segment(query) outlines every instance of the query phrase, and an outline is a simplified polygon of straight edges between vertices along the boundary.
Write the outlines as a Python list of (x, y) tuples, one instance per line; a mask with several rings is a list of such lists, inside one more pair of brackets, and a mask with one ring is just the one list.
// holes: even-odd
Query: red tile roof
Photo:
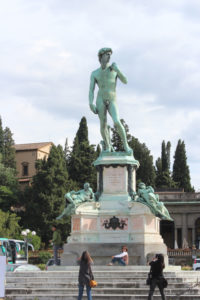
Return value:
[(36, 150), (48, 145), (53, 145), (53, 143), (51, 142), (40, 142), (42, 143), (37, 143), (21, 144), (15, 144), (14, 147), (16, 150), (17, 151), (32, 150)]

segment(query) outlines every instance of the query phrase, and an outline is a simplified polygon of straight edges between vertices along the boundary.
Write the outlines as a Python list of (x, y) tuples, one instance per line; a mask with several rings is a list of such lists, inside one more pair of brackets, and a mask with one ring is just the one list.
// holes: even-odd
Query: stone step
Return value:
[[(107, 265), (103, 266), (96, 265), (92, 265), (92, 269), (95, 270), (99, 271), (108, 270), (114, 271), (118, 270), (122, 270), (138, 272), (147, 272), (150, 270), (150, 266), (140, 266), (136, 265), (122, 266), (118, 265), (108, 266)], [(50, 271), (77, 271), (79, 270), (79, 266), (57, 266), (53, 265), (55, 266), (49, 266), (48, 269)], [(181, 266), (171, 266), (171, 265), (165, 268), (165, 272), (174, 272), (181, 271)]]
[[(64, 283), (66, 282), (44, 282), (46, 281), (40, 282), (20, 282), (20, 284), (19, 283), (19, 282), (6, 283), (7, 288), (19, 288), (20, 285), (20, 287), (21, 288), (30, 288), (30, 286), (33, 288), (37, 288), (42, 286), (42, 287), (46, 289), (48, 288), (52, 288), (52, 284), (55, 289), (72, 288), (76, 288), (78, 283), (77, 284), (77, 279), (76, 282)], [(112, 288), (110, 287), (117, 288), (142, 288), (146, 285), (146, 281), (140, 282), (108, 282), (99, 282), (98, 280), (98, 288)], [(168, 282), (168, 288), (172, 289), (176, 289), (184, 288), (186, 287), (186, 283), (174, 283)]]
[[(35, 282), (47, 281), (54, 282), (76, 282), (78, 279), (78, 275), (73, 277), (68, 277), (61, 276), (63, 277), (57, 277), (55, 274), (55, 277), (51, 276), (52, 277), (45, 276), (47, 277), (31, 277), (29, 276), (25, 277), (24, 274), (20, 277), (16, 277), (14, 276), (10, 277), (6, 277), (6, 281), (9, 282)], [(134, 282), (145, 281), (147, 277), (147, 273), (145, 276), (139, 277), (141, 276), (133, 277), (125, 276), (111, 277), (106, 274), (104, 275), (106, 276), (98, 276), (98, 275), (94, 273), (95, 280), (109, 282), (109, 281), (116, 282), (125, 282), (129, 281), (130, 282)], [(166, 279), (171, 282), (180, 282), (185, 281), (188, 277), (180, 278), (182, 277), (171, 277), (165, 276)], [(189, 277), (193, 280), (194, 278)]]
[[(34, 277), (24, 273), (15, 273), (14, 272), (12, 276), (6, 276), (6, 280), (8, 283), (11, 282), (42, 282), (46, 281), (53, 282), (76, 282), (78, 277), (78, 274), (69, 276), (69, 273), (66, 277), (63, 273), (63, 276), (58, 276), (54, 272), (54, 276), (49, 276), (49, 274), (45, 272), (44, 276), (40, 276), (40, 274)], [(123, 274), (123, 276), (120, 276), (120, 274), (115, 274), (117, 276), (110, 276), (114, 274), (110, 274), (105, 273), (104, 276), (101, 274), (94, 273), (94, 276), (97, 281), (103, 281), (110, 282), (108, 281), (116, 282), (120, 281), (121, 282), (128, 282), (126, 281), (133, 282), (146, 281), (147, 275), (148, 274), (146, 274), (142, 276), (139, 275), (135, 276), (128, 276), (128, 274)], [(189, 272), (185, 275), (187, 276), (177, 277), (168, 276), (168, 274), (164, 274), (166, 279), (170, 282), (185, 282), (189, 280), (194, 281), (198, 279), (200, 280), (199, 276), (192, 276)], [(19, 276), (14, 276), (17, 275)]]
[[(29, 277), (58, 277), (77, 277), (78, 275), (78, 271), (61, 271), (63, 272), (57, 271), (41, 271), (37, 272), (9, 272), (7, 273), (7, 277), (22, 277), (20, 276)], [(134, 278), (147, 276), (148, 272), (137, 272), (121, 270), (112, 271), (108, 270), (102, 271), (97, 271), (93, 270), (93, 273), (97, 276), (101, 277), (99, 276), (106, 277), (104, 276), (111, 277), (117, 277), (121, 276), (132, 277)], [(181, 272), (164, 272), (164, 276), (169, 277), (187, 277), (190, 273), (190, 277), (196, 277), (200, 278), (200, 272), (196, 271), (183, 271)]]
[[(6, 280), (6, 299), (11, 300), (64, 300), (77, 299), (78, 289), (77, 283), (78, 281), (78, 273), (79, 267), (74, 267), (67, 271), (53, 270), (55, 271), (28, 272), (22, 272), (16, 273), (8, 272)], [(98, 267), (93, 268), (95, 279), (98, 283), (98, 287), (92, 290), (93, 299), (98, 300), (133, 300), (137, 299), (140, 300), (147, 299), (149, 288), (146, 284), (146, 280), (149, 269), (138, 269), (138, 271), (128, 267), (106, 267), (104, 266), (100, 268)], [(200, 299), (200, 290), (195, 285), (200, 278), (200, 272), (190, 271), (171, 271), (164, 272), (169, 284), (165, 292), (167, 296), (166, 299), (172, 300), (185, 299)], [(160, 299), (160, 295), (158, 289), (156, 289), (154, 299)], [(83, 299), (87, 299), (84, 295)]]
[[(18, 295), (34, 294), (39, 295), (57, 295), (55, 294), (62, 295), (69, 295), (77, 294), (78, 292), (78, 287), (74, 288), (62, 288), (62, 290), (54, 288), (47, 288), (49, 289), (41, 288), (34, 288), (30, 287), (32, 288), (6, 288), (6, 295), (10, 295), (14, 294), (15, 295), (20, 294)], [(95, 294), (102, 295), (112, 294), (133, 295), (148, 294), (149, 287), (143, 287), (141, 288), (95, 288), (94, 291)], [(190, 289), (186, 288), (176, 289), (172, 289), (168, 288), (170, 289), (166, 289), (166, 294), (171, 295), (175, 294), (194, 295), (198, 295), (200, 294), (200, 290), (198, 288)], [(155, 289), (155, 294), (159, 294), (159, 289)]]
[[(67, 299), (65, 295), (39, 295), (35, 294), (29, 295), (13, 295), (15, 294), (6, 296), (6, 300), (77, 300), (77, 294), (75, 295), (67, 295)], [(117, 294), (107, 295), (102, 295), (96, 294), (93, 290), (92, 295), (94, 300), (147, 300), (148, 293), (141, 295), (135, 294), (137, 295), (125, 295), (121, 294), (115, 295)], [(174, 294), (168, 295), (166, 292), (166, 300), (200, 300), (200, 296), (198, 295), (184, 295), (178, 296)], [(154, 300), (159, 300), (161, 299), (160, 295), (154, 295)], [(83, 296), (82, 300), (87, 300), (87, 296)]]

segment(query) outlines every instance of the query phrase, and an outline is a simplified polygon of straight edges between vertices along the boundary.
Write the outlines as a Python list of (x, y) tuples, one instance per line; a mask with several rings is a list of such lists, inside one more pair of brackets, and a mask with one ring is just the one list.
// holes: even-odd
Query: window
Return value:
[(198, 218), (195, 223), (195, 240), (196, 248), (199, 249), (200, 249), (200, 218)]
[(22, 165), (22, 176), (28, 176), (28, 163), (27, 162), (23, 162)]
[(177, 228), (177, 240), (178, 248), (182, 248), (182, 228)]

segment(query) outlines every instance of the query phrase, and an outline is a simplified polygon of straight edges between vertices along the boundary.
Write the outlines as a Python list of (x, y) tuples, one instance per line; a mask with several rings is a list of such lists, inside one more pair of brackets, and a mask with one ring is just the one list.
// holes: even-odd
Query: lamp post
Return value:
[(37, 234), (35, 233), (37, 232), (33, 231), (32, 232), (28, 229), (24, 230), (20, 233), (24, 236), (25, 247), (25, 251), (27, 263), (28, 265), (28, 242), (29, 244), (32, 240), (31, 235), (33, 236)]

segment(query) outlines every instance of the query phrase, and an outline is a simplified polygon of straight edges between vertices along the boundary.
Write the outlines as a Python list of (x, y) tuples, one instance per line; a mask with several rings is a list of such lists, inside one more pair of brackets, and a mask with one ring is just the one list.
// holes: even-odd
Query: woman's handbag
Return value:
[(146, 281), (146, 285), (150, 285), (151, 283), (152, 277), (152, 273), (150, 271), (148, 274), (148, 277)]
[(168, 282), (163, 276), (162, 280), (162, 284), (163, 288), (167, 288), (168, 284)]
[(89, 284), (91, 288), (95, 287), (99, 284), (94, 280), (90, 280), (90, 283)]

